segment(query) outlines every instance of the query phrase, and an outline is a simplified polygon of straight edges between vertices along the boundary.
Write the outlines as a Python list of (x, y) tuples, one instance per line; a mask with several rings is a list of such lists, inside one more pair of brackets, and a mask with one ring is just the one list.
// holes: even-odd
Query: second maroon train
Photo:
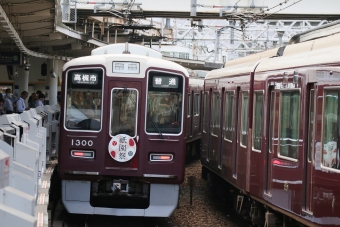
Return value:
[[(340, 222), (340, 166), (339, 149), (340, 123), (339, 109), (340, 77), (340, 34), (324, 38), (271, 50), (228, 62), (224, 68), (209, 72), (205, 79), (201, 104), (198, 100), (201, 95), (196, 82), (192, 83), (188, 95), (187, 118), (187, 141), (197, 133), (191, 125), (198, 125), (197, 134), (202, 133), (201, 148), (202, 176), (211, 179), (220, 178), (228, 185), (237, 211), (251, 221), (254, 225), (265, 226), (291, 226), (295, 223), (311, 226), (338, 226)], [(187, 143), (187, 149), (197, 149), (198, 143)], [(202, 106), (201, 114), (197, 110)], [(203, 120), (201, 125), (199, 119)]]

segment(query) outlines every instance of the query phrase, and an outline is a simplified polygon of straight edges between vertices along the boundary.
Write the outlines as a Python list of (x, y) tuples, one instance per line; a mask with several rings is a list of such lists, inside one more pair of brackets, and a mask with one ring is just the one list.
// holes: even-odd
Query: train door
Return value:
[(310, 84), (307, 91), (306, 100), (307, 105), (306, 108), (307, 112), (305, 112), (306, 121), (305, 130), (306, 134), (305, 136), (305, 140), (307, 144), (304, 145), (305, 149), (304, 162), (306, 167), (303, 169), (305, 170), (304, 177), (304, 197), (303, 212), (307, 213), (312, 214), (312, 185), (313, 158), (314, 131), (315, 127), (314, 124), (315, 120), (314, 115), (315, 117), (315, 89), (314, 84)]
[(239, 93), (239, 109), (240, 107), (239, 116), (239, 124), (238, 122), (239, 127), (238, 136), (239, 136), (237, 150), (237, 183), (241, 188), (245, 188), (246, 178), (247, 162), (247, 158), (248, 136), (248, 131), (249, 99), (249, 91), (247, 90), (240, 90)]
[[(315, 106), (316, 104), (315, 131), (315, 153), (313, 178), (313, 186), (312, 197), (313, 195), (312, 206), (313, 216), (321, 216), (328, 220), (330, 216), (335, 221), (331, 223), (339, 225), (340, 211), (340, 192), (339, 188), (340, 182), (340, 103), (340, 90), (339, 83), (334, 83), (333, 78), (329, 76), (329, 81), (326, 81), (326, 84), (320, 84), (325, 81), (319, 80), (318, 86), (315, 92), (317, 92)], [(318, 71), (316, 72), (322, 75), (329, 75), (329, 71)], [(340, 72), (334, 72), (333, 70), (333, 75), (337, 73), (339, 76)]]
[(232, 158), (234, 154), (233, 143), (237, 143), (236, 142), (233, 137), (233, 133), (235, 129), (235, 91), (233, 90), (228, 90), (226, 89), (224, 93), (223, 102), (223, 136), (222, 140), (221, 153), (223, 154), (222, 159), (222, 168), (224, 176), (224, 177), (228, 177), (232, 175), (232, 171), (234, 163)]
[(219, 159), (219, 148), (220, 128), (220, 121), (221, 107), (220, 109), (221, 103), (221, 96), (220, 91), (213, 91), (212, 94), (211, 112), (210, 125), (210, 137), (209, 154), (209, 158), (210, 166), (217, 168), (218, 164), (217, 163)]
[(203, 117), (202, 140), (202, 159), (205, 159), (207, 162), (209, 159), (208, 155), (210, 132), (210, 128), (209, 124), (210, 120), (210, 91), (206, 91), (203, 95), (204, 96), (203, 99), (204, 102), (203, 107)]
[(266, 99), (267, 99), (267, 106), (266, 113), (267, 111), (266, 134), (267, 141), (266, 145), (267, 145), (265, 150), (266, 152), (266, 156), (265, 154), (266, 159), (265, 176), (265, 188), (264, 193), (270, 196), (271, 194), (271, 170), (272, 172), (271, 165), (271, 161), (273, 157), (273, 151), (272, 147), (273, 143), (273, 131), (274, 129), (273, 124), (274, 120), (275, 100), (275, 95), (274, 88), (273, 86), (269, 86)]
[[(140, 104), (142, 89), (141, 82), (136, 82), (114, 81), (110, 81), (108, 86), (110, 98), (110, 111), (109, 136), (108, 140), (114, 140), (114, 139), (127, 141), (130, 142), (130, 138), (134, 138), (136, 145), (135, 151), (140, 150), (138, 139), (140, 136), (140, 121), (139, 123), (141, 113), (140, 108), (141, 104)], [(138, 168), (138, 152), (136, 152), (130, 162), (122, 161), (120, 160), (124, 160), (128, 157), (120, 157), (114, 154), (110, 154), (106, 151), (105, 160), (105, 169), (113, 169), (118, 168), (122, 169), (127, 168)], [(119, 149), (124, 148), (123, 144)], [(122, 153), (116, 152), (116, 154), (120, 154)], [(115, 163), (112, 159), (116, 160)]]
[(303, 138), (302, 129), (304, 125), (302, 115), (302, 110), (301, 106), (305, 107), (304, 99), (300, 98), (305, 91), (300, 88), (300, 84), (287, 83), (287, 86), (284, 86), (279, 83), (275, 85), (276, 94), (275, 101), (275, 120), (273, 121), (274, 129), (272, 144), (273, 151), (271, 155), (272, 158), (268, 160), (268, 168), (271, 168), (271, 177), (267, 179), (270, 186), (271, 201), (274, 205), (297, 212), (301, 212), (301, 207), (302, 201), (296, 199), (296, 194), (301, 193), (302, 189), (303, 171), (303, 165), (299, 164), (303, 162)]

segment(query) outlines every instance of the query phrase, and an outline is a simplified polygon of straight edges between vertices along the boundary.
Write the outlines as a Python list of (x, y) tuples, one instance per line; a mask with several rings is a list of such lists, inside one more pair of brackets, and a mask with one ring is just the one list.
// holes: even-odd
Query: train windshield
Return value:
[(136, 89), (117, 88), (113, 88), (111, 96), (111, 129), (110, 133), (112, 137), (113, 136), (119, 134), (126, 134), (134, 138), (136, 134), (136, 124), (138, 92)]
[(101, 69), (86, 69), (82, 70), (72, 70), (67, 73), (67, 93), (65, 103), (65, 128), (72, 130), (88, 130), (99, 131), (101, 127), (102, 103), (102, 82), (103, 74)]
[(182, 128), (182, 114), (183, 108), (182, 104), (183, 90), (183, 77), (177, 75), (165, 73), (157, 72), (149, 72), (147, 104), (146, 131), (149, 133), (156, 133), (177, 134), (181, 132)]

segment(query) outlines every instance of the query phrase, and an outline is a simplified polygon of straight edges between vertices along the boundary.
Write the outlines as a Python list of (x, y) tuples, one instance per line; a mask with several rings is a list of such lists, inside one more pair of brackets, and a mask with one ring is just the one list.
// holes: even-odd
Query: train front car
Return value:
[(59, 165), (58, 169), (62, 182), (62, 197), (63, 203), (69, 213), (96, 214), (123, 216), (136, 216), (165, 217), (170, 216), (177, 206), (179, 197), (179, 186), (184, 180), (185, 156), (185, 125), (183, 121), (185, 114), (185, 95), (188, 90), (188, 73), (183, 67), (175, 63), (160, 59), (161, 54), (151, 49), (131, 44), (124, 49), (124, 44), (114, 44), (92, 50), (92, 56), (77, 58), (65, 64), (63, 71), (63, 80), (62, 91), (65, 97), (62, 104), (61, 119)]

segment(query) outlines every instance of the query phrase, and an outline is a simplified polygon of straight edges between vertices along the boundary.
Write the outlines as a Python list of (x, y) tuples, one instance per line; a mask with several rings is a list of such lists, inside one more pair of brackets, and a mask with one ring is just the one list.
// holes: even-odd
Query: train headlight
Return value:
[(78, 150), (71, 150), (71, 156), (77, 158), (93, 159), (94, 159), (94, 151), (90, 151)]
[(171, 154), (159, 154), (151, 153), (150, 156), (150, 161), (165, 162), (169, 162), (173, 161), (173, 155)]

